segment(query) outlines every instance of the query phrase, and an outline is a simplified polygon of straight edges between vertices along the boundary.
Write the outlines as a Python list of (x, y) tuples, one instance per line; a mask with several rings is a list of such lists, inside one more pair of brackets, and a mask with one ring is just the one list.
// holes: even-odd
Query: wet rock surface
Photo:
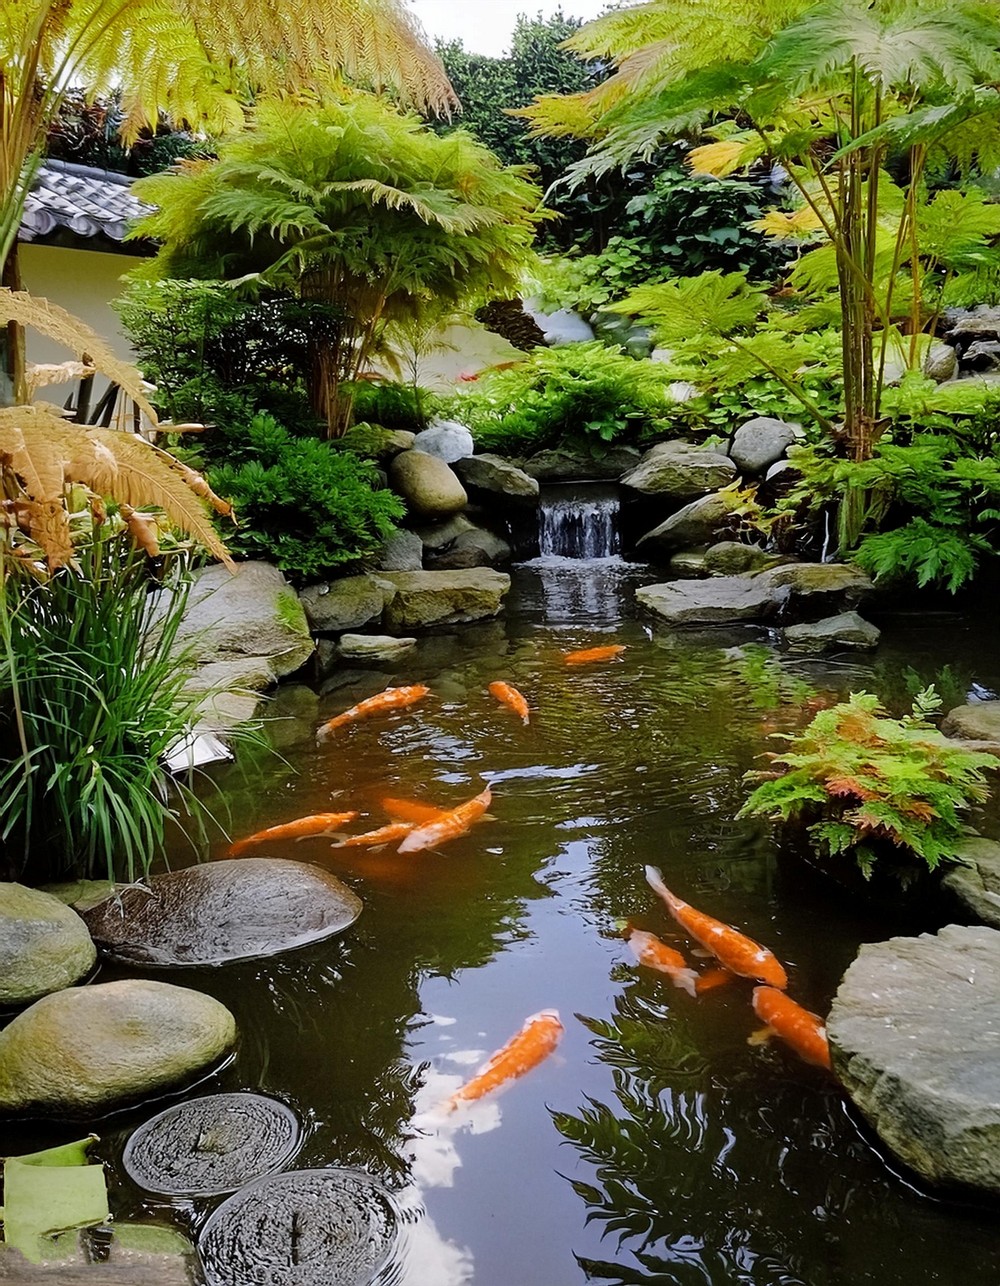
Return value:
[(880, 632), (877, 627), (866, 621), (857, 612), (845, 612), (819, 621), (787, 627), (785, 636), (790, 652), (812, 654), (841, 649), (856, 650), (872, 650), (879, 644)]
[(390, 636), (374, 635), (345, 634), (340, 637), (338, 648), (339, 655), (345, 660), (358, 663), (375, 662), (393, 662), (412, 653), (417, 645), (417, 639), (413, 637), (398, 638)]
[(680, 501), (688, 501), (707, 494), (731, 483), (736, 478), (736, 466), (727, 456), (706, 450), (683, 441), (657, 444), (643, 456), (638, 465), (620, 480), (623, 486), (646, 496), (661, 496)]
[(864, 946), (840, 984), (827, 1025), (835, 1070), (850, 1098), (882, 1139), (907, 1165), (932, 1183), (962, 1186), (995, 1195), (1000, 1193), (1000, 932), (991, 928), (949, 926), (939, 932)]
[(976, 920), (995, 929), (1000, 929), (1000, 842), (975, 835), (963, 841), (955, 856), (963, 864), (950, 867), (942, 877), (942, 885), (959, 903), (967, 914)]
[(765, 620), (776, 615), (783, 601), (782, 596), (757, 577), (714, 577), (706, 580), (682, 580), (638, 588), (635, 597), (640, 606), (667, 623), (681, 625)]
[(385, 573), (383, 577), (396, 587), (396, 595), (387, 606), (384, 619), (387, 629), (400, 632), (416, 628), (480, 620), (498, 615), (510, 586), (510, 576), (491, 569), (480, 567), (466, 570), (401, 573)]
[(367, 575), (360, 575), (308, 586), (300, 597), (310, 625), (315, 632), (323, 634), (354, 630), (367, 624), (381, 616), (387, 597), (386, 587), (381, 583), (381, 579)]
[(454, 470), (465, 487), (485, 503), (507, 502), (530, 505), (537, 503), (540, 489), (538, 481), (516, 465), (498, 456), (486, 453), (467, 457), (455, 463)]
[(941, 730), (944, 735), (955, 738), (990, 744), (990, 748), (1000, 749), (1000, 701), (982, 701), (951, 709), (942, 721)]
[(281, 1169), (290, 1161), (300, 1142), (299, 1122), (291, 1109), (276, 1100), (252, 1093), (229, 1093), (196, 1098), (177, 1105), (147, 1121), (131, 1135), (123, 1153), (123, 1166), (133, 1182), (148, 1192), (170, 1197), (204, 1197), (233, 1192), (254, 1180)]
[(303, 862), (268, 858), (247, 858), (221, 861), (153, 876), (149, 887), (131, 886), (83, 914), (91, 935), (104, 953), (119, 961), (154, 967), (222, 964), (270, 956), (315, 943), (345, 931), (360, 916), (362, 904), (355, 894), (326, 870)]
[(210, 1069), (234, 1046), (237, 1032), (232, 1013), (216, 1000), (196, 991), (159, 982), (131, 979), (60, 991), (36, 1002), (0, 1032), (0, 1111), (17, 1115), (98, 1116), (192, 1082)]
[(246, 1187), (221, 1205), (206, 1223), (198, 1244), (209, 1286), (244, 1286), (253, 1281), (267, 1282), (269, 1286), (369, 1286), (391, 1255), (398, 1235), (399, 1216), (391, 1196), (364, 1172), (346, 1169), (305, 1170), (267, 1178)]
[(708, 574), (721, 576), (746, 574), (766, 569), (782, 562), (792, 561), (782, 556), (769, 553), (759, 546), (724, 540), (713, 545), (705, 553), (704, 566)]
[(86, 976), (96, 963), (96, 949), (84, 923), (75, 910), (53, 895), (15, 883), (0, 883), (0, 1008), (27, 1004), (47, 994), (71, 986)]
[(673, 552), (694, 546), (711, 545), (732, 522), (732, 502), (730, 496), (714, 493), (687, 504), (637, 541), (637, 548), (647, 557), (669, 557)]
[(617, 480), (624, 473), (633, 469), (639, 462), (641, 455), (638, 449), (626, 446), (614, 446), (602, 457), (586, 458), (574, 452), (557, 448), (540, 451), (519, 463), (526, 473), (540, 482), (572, 482), (602, 480)]

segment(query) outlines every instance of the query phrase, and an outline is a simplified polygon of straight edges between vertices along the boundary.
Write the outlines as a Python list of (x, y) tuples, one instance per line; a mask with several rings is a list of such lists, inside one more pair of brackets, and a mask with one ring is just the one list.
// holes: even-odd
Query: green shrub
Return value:
[(942, 736), (926, 718), (941, 706), (932, 686), (918, 695), (911, 714), (899, 720), (887, 717), (877, 697), (863, 692), (851, 695), (849, 700), (819, 713), (802, 733), (785, 737), (789, 749), (769, 756), (774, 768), (748, 774), (748, 780), (760, 781), (738, 816), (764, 816), (783, 821), (806, 820), (810, 846), (825, 863), (847, 855), (868, 879), (877, 861), (885, 857), (904, 876), (952, 859), (964, 834), (961, 815), (973, 804), (989, 797), (984, 772), (1000, 767), (1000, 758), (964, 748)]
[(354, 421), (356, 425), (364, 423), (381, 426), (385, 429), (418, 432), (424, 428), (431, 396), (428, 392), (416, 390), (412, 385), (395, 382), (363, 381), (354, 385), (353, 404)]
[(186, 793), (179, 798), (160, 762), (165, 752), (190, 727), (194, 700), (182, 691), (193, 667), (173, 646), (188, 592), (184, 558), (176, 559), (158, 586), (146, 557), (132, 549), (126, 536), (99, 536), (78, 551), (77, 564), (40, 583), (0, 563), (0, 863), (6, 878), (35, 882), (80, 876), (132, 880), (145, 873), (162, 848), (165, 824), (176, 813), (170, 798), (199, 807)]
[(395, 528), (394, 521), (404, 514), (404, 504), (389, 490), (378, 490), (378, 477), (373, 467), (349, 451), (341, 451), (320, 440), (295, 438), (270, 416), (256, 416), (246, 432), (244, 461), (211, 469), (208, 475), (212, 489), (232, 502), (239, 524), (235, 531), (227, 527), (227, 543), (232, 552), (242, 557), (271, 560), (298, 583), (322, 578), (378, 550)]
[(658, 364), (638, 361), (597, 343), (536, 350), (510, 370), (485, 372), (473, 388), (456, 396), (449, 412), (469, 426), (481, 447), (517, 455), (555, 447), (601, 453), (612, 444), (634, 443), (665, 430), (676, 406), (669, 394), (670, 378)]

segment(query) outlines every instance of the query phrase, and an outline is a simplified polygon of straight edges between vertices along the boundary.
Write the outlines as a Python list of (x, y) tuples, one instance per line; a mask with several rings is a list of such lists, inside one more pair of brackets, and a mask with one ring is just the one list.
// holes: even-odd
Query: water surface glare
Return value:
[[(782, 865), (765, 826), (732, 820), (747, 794), (743, 778), (775, 732), (801, 726), (821, 702), (865, 686), (901, 710), (909, 693), (935, 679), (953, 706), (976, 684), (989, 693), (1000, 685), (1000, 651), (957, 619), (890, 626), (874, 659), (798, 664), (777, 659), (764, 633), (657, 634), (628, 613), (629, 587), (642, 570), (591, 564), (554, 583), (546, 565), (520, 568), (505, 619), (425, 639), (404, 669), (365, 676), (322, 699), (318, 717), (327, 718), (388, 683), (428, 682), (434, 695), (410, 710), (348, 728), (316, 748), (310, 723), (280, 761), (250, 761), (222, 770), (238, 836), (312, 812), (360, 808), (359, 831), (388, 822), (379, 800), (390, 794), (451, 807), (493, 784), (492, 818), (436, 853), (338, 850), (322, 839), (269, 845), (258, 854), (320, 862), (351, 886), (366, 903), (360, 921), (341, 941), (253, 965), (169, 975), (218, 996), (234, 1010), (243, 1036), (237, 1057), (209, 1088), (260, 1091), (288, 1102), (302, 1115), (305, 1137), (296, 1168), (361, 1167), (390, 1188), (404, 1220), (398, 1255), (377, 1281), (394, 1286), (573, 1286), (588, 1282), (729, 1286), (966, 1286), (1000, 1277), (996, 1214), (935, 1200), (873, 1145), (830, 1078), (777, 1045), (753, 1046), (749, 986), (738, 981), (694, 999), (633, 962), (614, 924), (625, 917), (699, 962), (643, 880), (649, 862), (682, 897), (767, 944), (788, 967), (795, 998), (823, 1014), (858, 945), (900, 929), (833, 897)], [(440, 1104), (534, 1012), (558, 1008), (566, 1029), (557, 1052), (500, 1094), (449, 1115)], [(102, 1129), (119, 1217), (164, 1210), (131, 1186), (115, 1163), (130, 1129), (162, 1107), (150, 1105)], [(530, 727), (486, 693), (494, 678), (515, 684), (533, 707)], [(609, 642), (627, 644), (621, 660), (567, 668), (562, 653)], [(212, 1210), (211, 1203), (174, 1210), (185, 1226), (197, 1228)]]

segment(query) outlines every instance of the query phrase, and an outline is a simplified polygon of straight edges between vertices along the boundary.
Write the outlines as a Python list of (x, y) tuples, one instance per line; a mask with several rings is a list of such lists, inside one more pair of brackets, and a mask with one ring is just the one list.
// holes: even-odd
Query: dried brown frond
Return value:
[(33, 400), (36, 393), (42, 388), (55, 384), (81, 380), (95, 374), (95, 367), (78, 361), (71, 360), (56, 364), (36, 364), (30, 362), (26, 364), (26, 383), (29, 400)]
[(159, 553), (159, 529), (154, 515), (147, 513), (140, 513), (128, 505), (121, 505), (121, 513), (130, 536), (137, 547), (141, 549), (150, 557), (156, 557)]

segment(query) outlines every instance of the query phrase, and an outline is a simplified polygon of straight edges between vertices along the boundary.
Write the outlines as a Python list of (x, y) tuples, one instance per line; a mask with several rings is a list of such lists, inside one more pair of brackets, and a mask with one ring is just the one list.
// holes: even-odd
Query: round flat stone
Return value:
[(245, 1286), (251, 1282), (266, 1282), (268, 1286), (368, 1286), (390, 1256), (397, 1237), (399, 1215), (391, 1196), (365, 1173), (348, 1168), (291, 1172), (258, 1180), (224, 1202), (209, 1219), (197, 1243), (209, 1286)]
[(316, 943), (346, 930), (359, 916), (363, 906), (359, 898), (332, 874), (310, 864), (280, 859), (252, 858), (221, 861), (154, 876), (149, 887), (131, 886), (82, 914), (97, 945), (114, 960), (154, 967), (214, 965), (265, 957)]
[(147, 1121), (132, 1134), (123, 1152), (123, 1165), (130, 1178), (144, 1190), (167, 1197), (204, 1197), (233, 1192), (254, 1180), (280, 1170), (296, 1152), (300, 1139), (299, 1123), (293, 1111), (276, 1100), (250, 1093), (230, 1093), (200, 1097), (177, 1105)]

